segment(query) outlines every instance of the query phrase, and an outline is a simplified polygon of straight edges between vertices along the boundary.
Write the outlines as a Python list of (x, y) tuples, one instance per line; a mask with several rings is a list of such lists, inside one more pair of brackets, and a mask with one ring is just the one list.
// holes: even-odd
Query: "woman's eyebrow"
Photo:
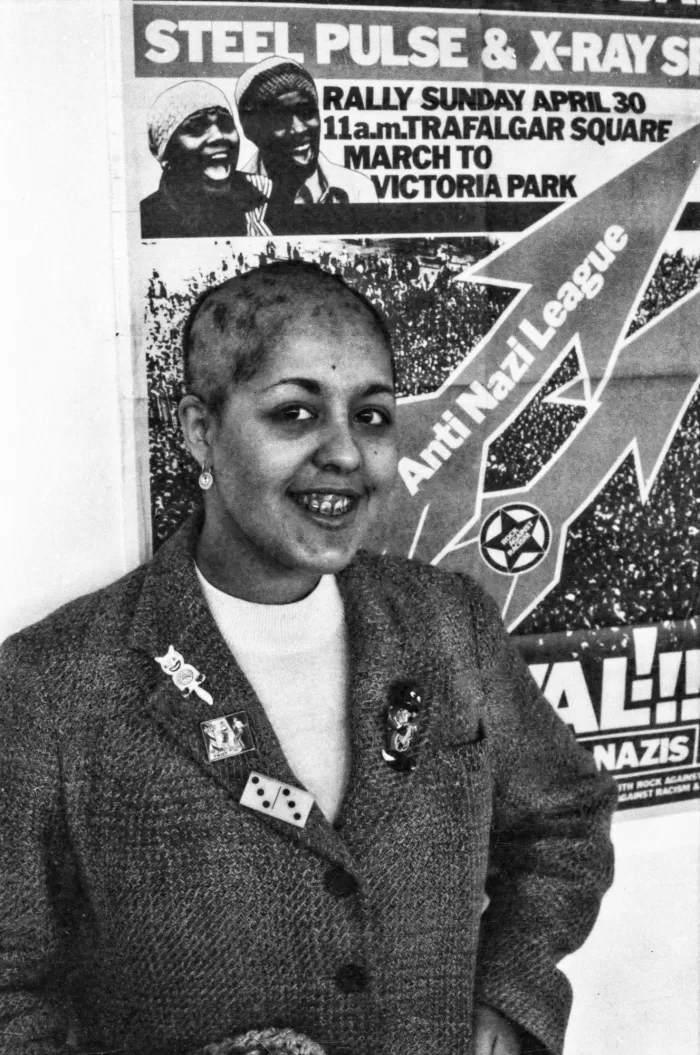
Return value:
[(267, 391), (273, 388), (279, 387), (283, 385), (295, 385), (305, 389), (312, 394), (320, 394), (321, 390), (321, 385), (317, 382), (311, 379), (300, 377), (287, 377), (279, 380), (270, 385), (265, 387), (262, 391)]
[(387, 394), (393, 397), (395, 396), (395, 390), (392, 385), (384, 383), (374, 383), (363, 390), (362, 395), (366, 397), (378, 394)]
[[(302, 388), (311, 394), (320, 396), (322, 389), (321, 385), (316, 381), (308, 378), (298, 377), (289, 377), (281, 379), (261, 390), (265, 392), (272, 389), (286, 385), (294, 385)], [(394, 389), (390, 384), (381, 382), (376, 382), (361, 390), (360, 397), (365, 398), (380, 394), (389, 394), (392, 398), (396, 395)]]

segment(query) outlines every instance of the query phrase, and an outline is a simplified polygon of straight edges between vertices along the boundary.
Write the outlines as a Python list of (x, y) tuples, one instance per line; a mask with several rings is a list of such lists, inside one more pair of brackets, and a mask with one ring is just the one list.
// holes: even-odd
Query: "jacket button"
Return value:
[(357, 891), (358, 884), (354, 877), (348, 873), (345, 869), (340, 866), (334, 866), (327, 871), (324, 880), (327, 890), (332, 894), (339, 898), (347, 898)]
[(339, 988), (345, 993), (358, 993), (364, 990), (367, 984), (367, 978), (365, 970), (359, 964), (344, 964), (336, 973), (336, 982)]

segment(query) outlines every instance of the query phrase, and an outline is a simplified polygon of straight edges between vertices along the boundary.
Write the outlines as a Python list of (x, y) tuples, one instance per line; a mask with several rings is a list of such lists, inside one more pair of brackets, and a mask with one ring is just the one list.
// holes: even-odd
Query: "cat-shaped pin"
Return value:
[(209, 705), (213, 705), (213, 697), (206, 691), (200, 687), (206, 677), (199, 673), (192, 665), (185, 662), (183, 657), (171, 644), (165, 656), (155, 658), (165, 673), (171, 676), (175, 685), (184, 695), (188, 696), (193, 692)]

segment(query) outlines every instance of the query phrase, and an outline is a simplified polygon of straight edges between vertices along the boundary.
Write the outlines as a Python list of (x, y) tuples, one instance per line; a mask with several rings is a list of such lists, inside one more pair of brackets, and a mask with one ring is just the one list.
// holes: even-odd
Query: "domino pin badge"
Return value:
[(251, 772), (240, 799), (240, 804), (259, 812), (269, 815), (298, 827), (304, 827), (315, 800), (309, 792), (294, 786), (287, 785), (255, 771)]

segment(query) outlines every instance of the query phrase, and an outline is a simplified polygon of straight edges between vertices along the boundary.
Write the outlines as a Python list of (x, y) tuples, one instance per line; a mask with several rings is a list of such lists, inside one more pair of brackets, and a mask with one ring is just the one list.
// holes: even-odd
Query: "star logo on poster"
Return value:
[(532, 569), (542, 561), (548, 551), (551, 539), (551, 528), (544, 514), (533, 506), (522, 504), (509, 504), (494, 511), (483, 524), (479, 538), (481, 556), (490, 567), (502, 574), (515, 575)]

